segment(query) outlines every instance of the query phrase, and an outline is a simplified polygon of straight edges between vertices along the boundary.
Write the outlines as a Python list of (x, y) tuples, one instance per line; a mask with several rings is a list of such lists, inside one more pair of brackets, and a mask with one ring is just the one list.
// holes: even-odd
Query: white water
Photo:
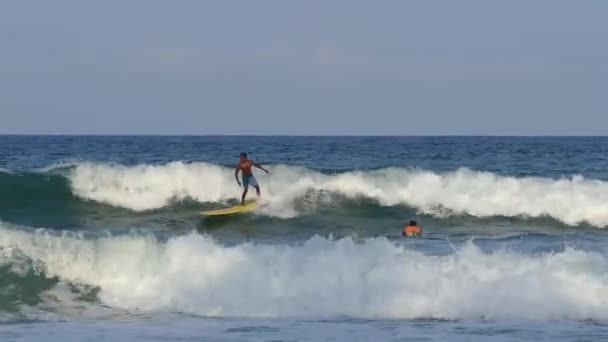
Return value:
[[(570, 225), (587, 222), (598, 227), (608, 226), (608, 183), (576, 177), (570, 179), (526, 178), (506, 177), (486, 172), (479, 172), (463, 169), (453, 172), (441, 173), (394, 168), (363, 172), (349, 172), (332, 175), (327, 175), (300, 167), (279, 165), (271, 168), (272, 175), (258, 174), (266, 207), (262, 212), (267, 215), (284, 217), (297, 216), (296, 202), (310, 191), (330, 191), (349, 197), (361, 196), (376, 200), (382, 205), (389, 206), (403, 204), (418, 208), (420, 212), (435, 215), (466, 214), (478, 217), (503, 216), (525, 216), (532, 217), (549, 216)], [(220, 202), (238, 198), (241, 190), (236, 184), (233, 170), (211, 164), (174, 162), (162, 165), (143, 165), (131, 167), (103, 164), (78, 164), (69, 174), (73, 190), (80, 197), (138, 211), (160, 208), (173, 202), (189, 198), (202, 202)], [(316, 205), (317, 201), (323, 202), (323, 198), (318, 198), (308, 204)], [(252, 189), (249, 196), (255, 196)]]
[(26, 255), (45, 264), (47, 276), (58, 276), (61, 280), (99, 286), (101, 302), (116, 308), (150, 311), (174, 311), (209, 316), (234, 317), (309, 317), (414, 318), (561, 319), (608, 319), (608, 260), (606, 256), (572, 249), (560, 253), (531, 256), (508, 252), (484, 253), (471, 243), (449, 256), (430, 256), (407, 250), (383, 238), (367, 239), (360, 245), (348, 238), (335, 241), (322, 238), (313, 238), (297, 246), (241, 244), (233, 247), (226, 247), (204, 236), (194, 234), (173, 238), (164, 244), (151, 237), (135, 236), (108, 237), (91, 240), (4, 228), (0, 228), (0, 246), (16, 246)]

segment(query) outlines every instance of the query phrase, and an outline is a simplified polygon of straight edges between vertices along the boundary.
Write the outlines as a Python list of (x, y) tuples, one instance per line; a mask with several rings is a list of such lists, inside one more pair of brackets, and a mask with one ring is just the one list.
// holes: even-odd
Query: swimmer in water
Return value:
[(420, 237), (422, 232), (421, 228), (417, 226), (416, 222), (414, 221), (410, 221), (408, 226), (403, 229), (402, 236), (407, 237)]

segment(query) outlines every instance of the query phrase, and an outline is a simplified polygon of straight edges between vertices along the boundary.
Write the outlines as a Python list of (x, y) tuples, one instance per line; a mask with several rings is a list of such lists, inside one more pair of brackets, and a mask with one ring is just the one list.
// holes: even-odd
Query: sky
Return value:
[(195, 0), (13, 1), (0, 1), (0, 134), (197, 134), (348, 135), (608, 135), (608, 0), (406, 1), (311, 0), (303, 1), (201, 1)]

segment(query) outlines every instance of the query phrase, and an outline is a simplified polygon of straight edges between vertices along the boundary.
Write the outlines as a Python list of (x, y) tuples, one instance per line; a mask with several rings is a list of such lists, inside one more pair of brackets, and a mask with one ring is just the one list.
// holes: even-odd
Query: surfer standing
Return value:
[(270, 172), (265, 169), (259, 164), (253, 161), (248, 159), (246, 153), (241, 153), (239, 163), (236, 168), (235, 173), (235, 178), (240, 187), (241, 185), (238, 176), (238, 172), (242, 170), (242, 185), (244, 188), (241, 204), (244, 205), (245, 199), (248, 192), (249, 185), (253, 186), (256, 190), (258, 196), (260, 196), (260, 189), (258, 184), (252, 172), (252, 167), (258, 168), (264, 171), (268, 174)]

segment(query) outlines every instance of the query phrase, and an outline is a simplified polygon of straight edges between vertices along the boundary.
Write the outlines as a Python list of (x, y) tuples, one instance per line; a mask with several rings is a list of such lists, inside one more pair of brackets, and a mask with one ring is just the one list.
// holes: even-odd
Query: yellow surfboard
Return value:
[(228, 208), (216, 210), (206, 211), (200, 212), (201, 215), (206, 216), (219, 216), (235, 214), (253, 211), (258, 205), (257, 201), (252, 201), (250, 202), (244, 204), (246, 205), (238, 205)]

